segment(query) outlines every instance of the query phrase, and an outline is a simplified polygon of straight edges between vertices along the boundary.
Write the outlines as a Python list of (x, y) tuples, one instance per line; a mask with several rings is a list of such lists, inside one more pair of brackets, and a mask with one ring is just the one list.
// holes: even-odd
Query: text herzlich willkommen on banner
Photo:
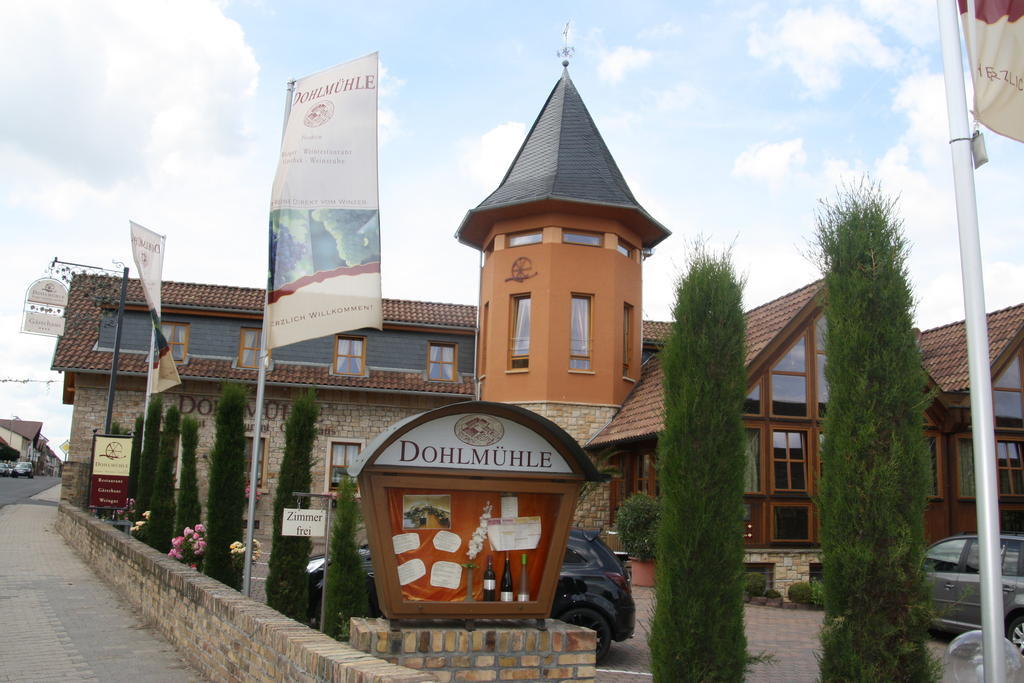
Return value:
[(148, 372), (151, 392), (158, 393), (182, 383), (168, 343), (163, 333), (161, 319), (161, 305), (162, 271), (165, 237), (131, 221), (130, 228), (133, 258), (136, 265), (153, 326), (156, 345), (156, 355), (152, 360), (152, 365)]
[(975, 0), (974, 38), (977, 44), (972, 46), (971, 20), (968, 14), (967, 0), (959, 0), (959, 8), (967, 39), (974, 89), (974, 117), (996, 133), (1024, 142), (1024, 18), (1024, 3), (1020, 0)]
[(350, 330), (382, 326), (377, 168), (377, 99), (378, 59), (375, 53), (296, 81), (273, 188), (270, 217), (270, 271), (267, 309), (268, 349)]

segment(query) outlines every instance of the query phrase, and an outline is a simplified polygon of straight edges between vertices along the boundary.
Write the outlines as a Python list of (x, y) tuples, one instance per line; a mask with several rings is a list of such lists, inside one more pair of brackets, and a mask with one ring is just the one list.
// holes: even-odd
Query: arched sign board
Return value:
[[(392, 619), (497, 618), (548, 618), (575, 507), (582, 482), (604, 480), (573, 438), (548, 419), (514, 405), (472, 401), (450, 405), (401, 420), (370, 442), (350, 465), (348, 474), (358, 477), (373, 562), (379, 603), (385, 616)], [(512, 585), (512, 601), (502, 601), (502, 584), (507, 565)], [(484, 588), (488, 560), (493, 566), (496, 586)]]

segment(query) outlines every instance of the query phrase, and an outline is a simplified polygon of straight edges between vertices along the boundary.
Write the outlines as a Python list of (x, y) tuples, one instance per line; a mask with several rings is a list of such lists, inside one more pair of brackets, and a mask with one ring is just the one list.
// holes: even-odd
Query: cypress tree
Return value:
[(150, 397), (150, 402), (147, 409), (143, 441), (142, 453), (140, 461), (136, 511), (137, 518), (141, 518), (142, 513), (150, 509), (150, 501), (159, 453), (161, 422), (163, 409), (161, 398), (155, 395)]
[(137, 499), (138, 491), (138, 483), (142, 452), (144, 423), (145, 419), (141, 413), (136, 419), (133, 433), (130, 468), (129, 472), (128, 493), (129, 499)]
[(160, 439), (160, 450), (150, 503), (151, 515), (147, 531), (147, 541), (150, 546), (161, 552), (166, 553), (170, 550), (172, 538), (174, 534), (175, 510), (175, 471), (177, 448), (180, 431), (180, 413), (177, 407), (172, 405), (166, 412)]
[(210, 467), (207, 509), (207, 543), (202, 570), (209, 576), (237, 589), (241, 587), (242, 573), (232, 562), (229, 545), (242, 539), (243, 519), (245, 507), (245, 454), (246, 446), (244, 421), (247, 401), (247, 392), (244, 386), (236, 384), (225, 384), (217, 407), (214, 443), (210, 455)]
[(924, 519), (929, 481), (930, 454), (923, 433), (926, 379), (913, 328), (913, 298), (906, 267), (908, 247), (893, 199), (884, 195), (876, 185), (863, 185), (842, 191), (834, 203), (823, 202), (817, 217), (817, 255), (824, 274), (828, 400), (825, 422), (819, 503), (826, 615), (820, 637), (822, 681), (929, 681), (938, 678), (938, 666), (927, 647), (931, 597), (922, 571), (925, 546)]
[(360, 515), (358, 505), (355, 500), (355, 482), (346, 476), (340, 484), (336, 513), (331, 532), (330, 570), (327, 574), (322, 600), (326, 600), (324, 614), (324, 633), (338, 640), (347, 640), (349, 636), (349, 618), (369, 616), (369, 600), (366, 573), (363, 568), (358, 551), (356, 536)]
[(677, 287), (673, 330), (660, 356), (663, 367), (665, 426), (658, 440), (658, 469), (661, 509), (657, 538), (656, 577), (656, 606), (650, 638), (652, 672), (656, 681), (741, 681), (748, 662), (743, 621), (743, 478), (745, 459), (745, 441), (741, 414), (746, 385), (742, 283), (737, 279), (727, 254), (712, 255), (699, 245)]
[(313, 547), (310, 537), (281, 536), (283, 510), (287, 507), (308, 508), (308, 498), (295, 500), (293, 492), (308, 492), (311, 485), (312, 451), (316, 436), (316, 424), (319, 413), (313, 390), (309, 390), (294, 402), (285, 430), (285, 446), (274, 501), (272, 550), (269, 561), (269, 572), (266, 582), (267, 605), (296, 620), (305, 620), (308, 609), (308, 582), (306, 566)]
[(181, 458), (180, 487), (178, 492), (174, 530), (175, 535), (180, 534), (185, 527), (192, 527), (201, 522), (201, 510), (196, 471), (196, 455), (198, 440), (198, 422), (193, 416), (186, 416), (182, 419), (181, 428), (182, 453)]

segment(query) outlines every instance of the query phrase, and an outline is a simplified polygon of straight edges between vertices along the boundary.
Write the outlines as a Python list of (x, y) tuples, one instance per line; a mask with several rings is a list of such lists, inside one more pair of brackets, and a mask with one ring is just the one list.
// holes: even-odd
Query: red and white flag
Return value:
[(974, 87), (974, 117), (996, 133), (1024, 142), (1024, 19), (1024, 0), (975, 0), (975, 20), (970, 19), (967, 0), (958, 0), (966, 37)]
[(157, 393), (182, 383), (174, 360), (171, 355), (169, 345), (163, 334), (161, 322), (161, 297), (162, 271), (165, 237), (135, 223), (130, 221), (130, 227), (133, 257), (136, 265), (153, 326), (156, 343), (156, 356), (148, 373), (151, 391)]

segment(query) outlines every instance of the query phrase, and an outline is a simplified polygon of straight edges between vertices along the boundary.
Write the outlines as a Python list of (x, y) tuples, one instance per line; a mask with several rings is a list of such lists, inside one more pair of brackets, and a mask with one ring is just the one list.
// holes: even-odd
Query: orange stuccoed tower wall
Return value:
[(565, 69), (498, 189), (464, 218), (455, 237), (483, 253), (479, 302), (480, 322), (477, 363), (481, 399), (521, 405), (552, 419), (583, 443), (612, 417), (640, 376), (642, 349), (642, 260), (655, 245), (670, 234), (636, 202)]

